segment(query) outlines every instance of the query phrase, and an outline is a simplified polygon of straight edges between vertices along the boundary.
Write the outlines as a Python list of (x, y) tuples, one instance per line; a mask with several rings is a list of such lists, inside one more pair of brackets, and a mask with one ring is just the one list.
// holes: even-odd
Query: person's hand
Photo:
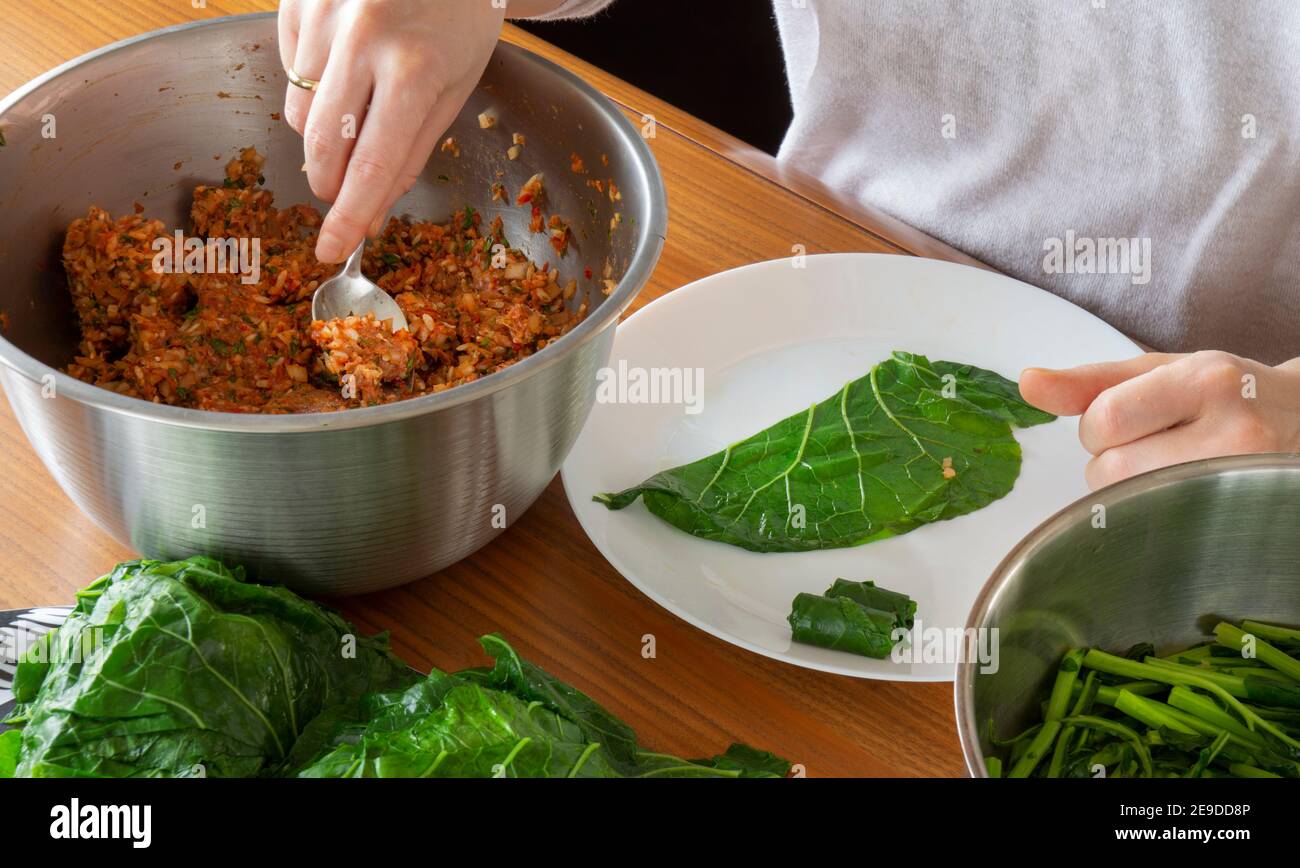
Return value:
[(1079, 436), (1085, 448), (1094, 456), (1085, 468), (1088, 484), (1095, 489), (1155, 468), (1212, 456), (1277, 451), (1300, 451), (1300, 357), (1274, 368), (1224, 352), (1207, 351), (1184, 355), (1151, 353), (1124, 361), (1086, 365), (1068, 370), (1028, 369), (1021, 374), (1020, 387), (1024, 400), (1048, 412), (1067, 416), (1080, 415)]
[(314, 93), (289, 84), (284, 117), (303, 136), (308, 180), (315, 195), (333, 204), (321, 228), (315, 255), (323, 262), (340, 262), (368, 235), (378, 235), (387, 212), (414, 184), (442, 135), (454, 120), (477, 83), (498, 39), (505, 11), (487, 0), (282, 0), (279, 16), (279, 42), (283, 65), (301, 77), (320, 82)]

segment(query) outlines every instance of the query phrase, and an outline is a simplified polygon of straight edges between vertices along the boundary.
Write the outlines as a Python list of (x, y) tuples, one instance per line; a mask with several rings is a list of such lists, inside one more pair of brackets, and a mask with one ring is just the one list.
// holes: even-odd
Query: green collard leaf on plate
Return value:
[(981, 508), (1010, 493), (1020, 471), (1021, 451), (1011, 429), (1046, 423), (1056, 418), (1023, 402), (1016, 384), (991, 371), (952, 362), (931, 362), (923, 356), (898, 352), (827, 399), (713, 455), (659, 473), (624, 491), (596, 495), (595, 499), (613, 510), (623, 509), (641, 497), (652, 514), (695, 536), (761, 552), (807, 551), (859, 545), (913, 530), (927, 523), (953, 518)]

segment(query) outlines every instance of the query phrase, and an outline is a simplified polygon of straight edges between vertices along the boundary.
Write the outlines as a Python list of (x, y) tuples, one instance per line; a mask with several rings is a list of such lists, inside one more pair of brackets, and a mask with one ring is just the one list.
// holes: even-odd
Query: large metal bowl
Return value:
[[(9, 320), (0, 342), (0, 382), (27, 436), (51, 473), (76, 504), (112, 535), (147, 556), (170, 557), (208, 551), (308, 592), (353, 593), (388, 587), (427, 575), (475, 551), (523, 513), (553, 477), (591, 409), (598, 370), (607, 363), (618, 318), (643, 286), (659, 258), (666, 227), (666, 196), (649, 147), (615, 106), (574, 75), (521, 48), (500, 43), (480, 84), (450, 132), (459, 140), (460, 157), (435, 153), (417, 187), (397, 210), (440, 220), (465, 203), (504, 220), (507, 237), (537, 261), (549, 261), (586, 293), (592, 309), (585, 322), (544, 351), (492, 376), (433, 396), (341, 413), (272, 417), (205, 412), (152, 404), (98, 389), (58, 372), (75, 351), (74, 318), (58, 257), (63, 231), (93, 203), (121, 215), (139, 200), (150, 215), (184, 227), (192, 187), (220, 178), (224, 160), (251, 143), (268, 155), (267, 184), (280, 204), (313, 201), (303, 173), (301, 139), (272, 113), (280, 111), (285, 86), (272, 14), (215, 20), (162, 30), (107, 47), (56, 69), (0, 101), (0, 124), (8, 143), (0, 153), (0, 303)], [(511, 192), (544, 169), (550, 207), (573, 224), (573, 247), (558, 260), (543, 234), (529, 234), (527, 209), (491, 201), (490, 184), (499, 178)], [(588, 177), (613, 178), (622, 192), (621, 225), (609, 231), (615, 205), (586, 184)], [(517, 162), (505, 157), (512, 132), (523, 132), (528, 140)], [(618, 286), (606, 297), (598, 288), (607, 261)], [(476, 116), (488, 108), (500, 119), (495, 129), (480, 131)], [(590, 176), (569, 171), (573, 152), (583, 156)]]
[(1095, 647), (1121, 653), (1139, 642), (1150, 641), (1162, 655), (1203, 641), (1216, 622), (1246, 618), (1300, 624), (1300, 454), (1226, 457), (1174, 466), (1129, 479), (1083, 498), (1040, 525), (1008, 555), (981, 591), (968, 622), (968, 629), (997, 629), (1000, 649), (998, 671), (981, 675), (978, 660), (960, 663), (955, 680), (956, 719), (967, 767), (974, 777), (988, 776), (983, 758), (990, 753), (989, 720), (1001, 739), (1022, 730), (1038, 716), (1041, 701), (1063, 653), (1071, 647)]

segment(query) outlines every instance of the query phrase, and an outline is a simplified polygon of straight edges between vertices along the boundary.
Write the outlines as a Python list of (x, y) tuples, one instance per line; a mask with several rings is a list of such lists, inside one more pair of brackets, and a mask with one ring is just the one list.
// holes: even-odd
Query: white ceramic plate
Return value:
[(1071, 418), (1015, 432), (1024, 456), (1020, 477), (1010, 495), (977, 512), (859, 547), (814, 552), (761, 554), (693, 537), (652, 516), (640, 502), (615, 513), (590, 499), (594, 493), (626, 489), (660, 470), (699, 459), (831, 395), (896, 349), (987, 368), (1013, 379), (1027, 366), (1062, 367), (1135, 355), (1141, 349), (1098, 318), (1042, 290), (977, 268), (911, 257), (871, 254), (809, 256), (801, 269), (791, 259), (760, 263), (715, 275), (672, 292), (631, 317), (618, 328), (610, 367), (704, 369), (701, 412), (690, 415), (681, 403), (597, 403), (563, 469), (564, 486), (580, 522), (601, 553), (634, 585), (665, 608), (705, 631), (752, 651), (802, 666), (854, 676), (899, 680), (952, 680), (952, 661), (894, 663), (792, 643), (786, 617), (798, 592), (822, 593), (835, 578), (868, 579), (914, 597), (924, 627), (962, 628), (977, 593), (1005, 553), (1038, 523), (1087, 492), (1082, 472), (1087, 460)]

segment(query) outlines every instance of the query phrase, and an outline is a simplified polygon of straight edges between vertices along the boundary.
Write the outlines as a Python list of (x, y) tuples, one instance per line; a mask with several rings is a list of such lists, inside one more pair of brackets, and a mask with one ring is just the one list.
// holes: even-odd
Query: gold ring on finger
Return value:
[(315, 91), (319, 85), (319, 81), (303, 77), (299, 75), (291, 68), (286, 68), (286, 74), (291, 84), (308, 91)]

